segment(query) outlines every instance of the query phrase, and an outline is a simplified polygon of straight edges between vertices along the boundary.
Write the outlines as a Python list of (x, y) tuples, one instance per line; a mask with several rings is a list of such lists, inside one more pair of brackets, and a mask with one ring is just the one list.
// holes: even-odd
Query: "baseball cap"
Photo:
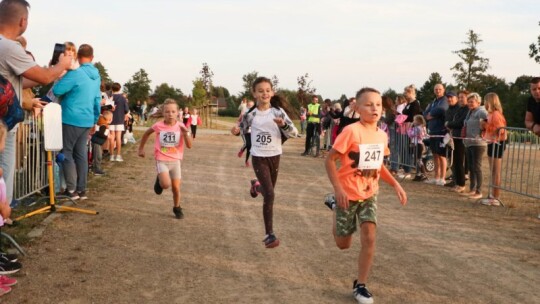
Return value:
[(447, 97), (457, 97), (457, 95), (453, 92), (448, 92), (444, 95)]

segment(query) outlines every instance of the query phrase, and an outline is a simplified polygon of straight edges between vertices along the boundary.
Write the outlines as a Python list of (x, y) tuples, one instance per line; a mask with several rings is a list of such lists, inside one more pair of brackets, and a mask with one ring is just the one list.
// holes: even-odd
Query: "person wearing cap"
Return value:
[(452, 186), (454, 191), (460, 193), (465, 190), (465, 170), (464, 165), (465, 153), (465, 149), (462, 138), (460, 138), (465, 118), (469, 110), (466, 101), (467, 92), (461, 91), (459, 95), (460, 99), (454, 92), (447, 92), (446, 95), (448, 102), (448, 108), (445, 113), (445, 126), (453, 138), (454, 147), (453, 156), (452, 169), (453, 181), (444, 186)]
[(445, 88), (441, 83), (434, 86), (434, 92), (436, 97), (433, 102), (429, 104), (423, 114), (427, 122), (428, 132), (430, 136), (430, 148), (433, 154), (435, 167), (435, 178), (432, 180), (426, 180), (425, 182), (442, 186), (445, 184), (445, 178), (447, 166), (446, 155), (446, 149), (442, 142), (443, 136), (448, 132), (444, 125), (445, 119), (445, 112), (448, 108), (448, 102), (445, 93)]

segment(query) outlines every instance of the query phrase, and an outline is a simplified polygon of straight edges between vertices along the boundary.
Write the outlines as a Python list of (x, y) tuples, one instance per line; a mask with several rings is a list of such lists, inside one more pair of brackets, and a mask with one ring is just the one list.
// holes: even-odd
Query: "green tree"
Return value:
[(151, 82), (145, 70), (141, 68), (138, 72), (136, 72), (128, 82), (124, 84), (123, 90), (127, 94), (131, 104), (135, 104), (137, 100), (138, 101), (145, 101), (149, 96), (151, 90), (150, 85)]
[(231, 96), (227, 88), (221, 86), (217, 86), (212, 88), (212, 94), (210, 95), (220, 98), (228, 98)]
[(458, 87), (467, 89), (470, 91), (478, 91), (481, 86), (480, 76), (489, 68), (489, 59), (481, 57), (478, 48), (478, 44), (482, 41), (479, 35), (472, 30), (467, 33), (467, 41), (462, 42), (466, 46), (464, 49), (453, 51), (463, 61), (456, 64), (450, 69), (456, 71), (453, 75), (456, 80)]
[(242, 76), (243, 85), (244, 91), (240, 92), (239, 97), (239, 101), (243, 98), (248, 98), (248, 99), (252, 97), (251, 91), (253, 83), (258, 76), (258, 72), (257, 71), (253, 71), (249, 73)]
[(214, 75), (207, 63), (203, 63), (203, 66), (200, 72), (201, 78), (200, 78), (202, 82), (208, 98), (211, 98), (212, 88), (212, 79)]
[(207, 94), (203, 79), (202, 81), (202, 78), (197, 78), (193, 81), (192, 98), (192, 106), (199, 106), (205, 104), (208, 99), (207, 98)]
[(279, 89), (276, 94), (279, 94), (287, 99), (289, 106), (289, 113), (288, 113), (291, 119), (298, 119), (299, 117), (299, 112), (301, 105), (298, 99), (297, 92), (292, 90), (284, 89)]
[(444, 85), (445, 87), (447, 86), (443, 83), (442, 78), (440, 74), (436, 72), (432, 73), (431, 73), (428, 79), (424, 84), (417, 92), (417, 98), (419, 101), (423, 109), (431, 102), (435, 99), (434, 89), (435, 85), (440, 83)]
[[(533, 58), (536, 62), (540, 64), (540, 34), (537, 39), (537, 42), (532, 43), (529, 47), (529, 54), (530, 58)], [(540, 21), (539, 24), (540, 26)]]
[(395, 100), (397, 96), (398, 95), (396, 91), (390, 88), (388, 89), (382, 93), (382, 96), (387, 96), (391, 98), (393, 100)]
[(102, 81), (105, 83), (111, 83), (113, 82), (108, 74), (107, 70), (101, 62), (96, 62), (94, 65), (98, 70)]
[(313, 80), (309, 80), (309, 74), (307, 73), (298, 77), (297, 78), (298, 87), (297, 92), (297, 96), (299, 103), (305, 107), (306, 107), (309, 102), (310, 97), (314, 95), (316, 91), (316, 88), (312, 87), (311, 86)]
[(183, 101), (185, 97), (183, 93), (180, 89), (174, 87), (166, 83), (162, 83), (156, 87), (153, 93), (154, 98), (158, 104), (160, 104), (164, 102), (167, 98), (171, 98), (179, 102)]

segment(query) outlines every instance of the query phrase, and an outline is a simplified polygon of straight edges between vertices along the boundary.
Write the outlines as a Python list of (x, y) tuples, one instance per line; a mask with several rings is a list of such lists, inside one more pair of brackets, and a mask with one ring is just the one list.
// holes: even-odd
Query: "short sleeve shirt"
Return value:
[(527, 112), (531, 112), (533, 116), (533, 120), (535, 124), (540, 124), (540, 102), (536, 102), (536, 100), (531, 96), (528, 101), (527, 106)]
[(162, 121), (153, 124), (152, 128), (156, 134), (154, 149), (155, 159), (159, 161), (171, 161), (182, 160), (183, 156), (183, 135), (180, 127), (182, 123), (178, 122), (172, 126), (167, 125)]
[[(377, 194), (379, 189), (378, 182), (380, 175), (380, 170), (383, 165), (383, 158), (390, 153), (387, 144), (387, 136), (385, 132), (379, 129), (375, 130), (368, 129), (360, 123), (354, 123), (344, 128), (341, 134), (337, 137), (333, 147), (340, 155), (340, 161), (341, 165), (338, 171), (338, 178), (345, 192), (350, 200), (365, 200)], [(365, 168), (375, 168), (373, 169), (363, 169)]]

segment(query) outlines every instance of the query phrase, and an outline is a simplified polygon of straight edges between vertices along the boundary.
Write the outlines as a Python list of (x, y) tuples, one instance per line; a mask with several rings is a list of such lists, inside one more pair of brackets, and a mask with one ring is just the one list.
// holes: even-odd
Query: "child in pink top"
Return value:
[(192, 148), (192, 139), (189, 129), (181, 122), (177, 121), (178, 113), (178, 105), (174, 99), (166, 99), (162, 109), (164, 120), (156, 123), (145, 132), (141, 140), (138, 153), (139, 157), (145, 157), (144, 145), (152, 133), (156, 133), (154, 148), (154, 152), (158, 174), (154, 186), (154, 190), (156, 194), (161, 194), (163, 190), (171, 187), (173, 194), (173, 212), (178, 219), (184, 218), (183, 212), (180, 206), (181, 165), (181, 161), (183, 158), (183, 151), (184, 143), (188, 148)]

